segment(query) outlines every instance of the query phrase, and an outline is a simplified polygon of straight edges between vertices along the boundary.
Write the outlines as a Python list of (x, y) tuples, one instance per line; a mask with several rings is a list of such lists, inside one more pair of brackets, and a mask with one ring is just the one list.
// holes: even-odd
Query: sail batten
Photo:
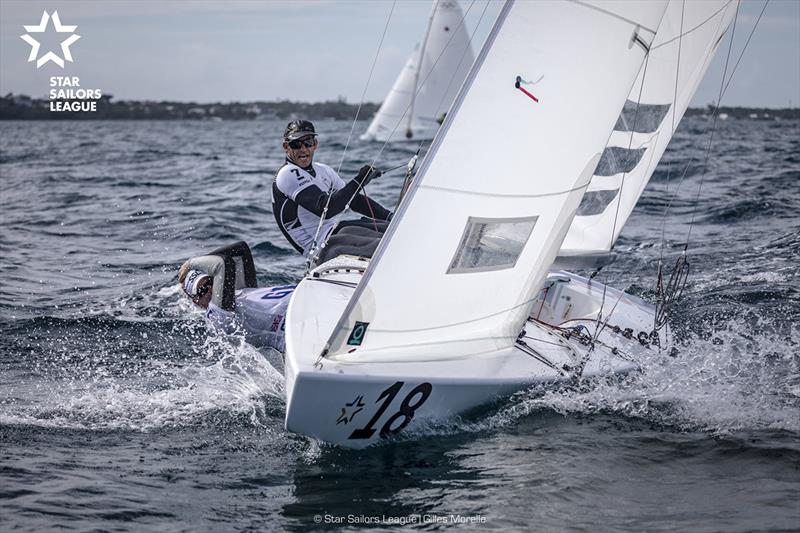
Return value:
[[(461, 355), (480, 354), (511, 347), (529, 314), (533, 299), (555, 257), (604, 150), (646, 55), (641, 47), (630, 45), (633, 34), (652, 44), (652, 36), (637, 32), (644, 27), (657, 27), (667, 5), (665, 0), (646, 3), (611, 2), (613, 8), (625, 17), (613, 17), (579, 3), (551, 1), (506, 3), (410, 190), (328, 342), (329, 353), (338, 359), (399, 357), (398, 346), (414, 346), (430, 357), (449, 357), (455, 342)], [(367, 332), (352, 340), (355, 325)], [(537, 102), (519, 89), (524, 84), (527, 92), (542, 98)]]

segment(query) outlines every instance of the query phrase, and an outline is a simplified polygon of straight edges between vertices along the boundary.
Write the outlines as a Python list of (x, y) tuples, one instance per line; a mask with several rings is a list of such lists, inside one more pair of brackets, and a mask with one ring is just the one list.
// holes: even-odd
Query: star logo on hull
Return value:
[[(39, 25), (25, 25), (24, 27), (27, 33), (19, 37), (31, 46), (31, 50), (27, 62), (36, 61), (37, 69), (50, 61), (64, 69), (65, 61), (73, 62), (73, 58), (69, 47), (81, 37), (73, 33), (77, 27), (76, 25), (62, 25), (57, 11), (53, 12), (52, 16), (46, 11), (44, 11)], [(48, 50), (45, 54), (39, 56), (41, 46), (39, 42), (29, 34), (34, 33), (46, 33), (47, 23), (52, 20), (56, 33), (67, 33), (72, 34), (60, 43), (61, 51), (63, 58), (52, 51)]]
[(336, 422), (337, 425), (341, 423), (347, 424), (352, 421), (356, 414), (363, 410), (364, 405), (363, 401), (363, 395), (359, 395), (351, 402), (345, 404), (345, 407), (341, 407), (341, 412)]

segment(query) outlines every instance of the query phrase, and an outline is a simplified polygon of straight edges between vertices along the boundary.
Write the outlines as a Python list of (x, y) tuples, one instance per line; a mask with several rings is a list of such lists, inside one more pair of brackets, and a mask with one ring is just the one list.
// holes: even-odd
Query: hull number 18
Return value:
[[(381, 428), (379, 434), (382, 439), (398, 433), (410, 423), (416, 410), (423, 405), (432, 392), (432, 384), (425, 382), (412, 389), (403, 399), (398, 410), (388, 418)], [(373, 416), (365, 426), (352, 432), (348, 439), (370, 439), (376, 431), (373, 426), (377, 423), (404, 385), (403, 381), (398, 381), (383, 391), (378, 397), (375, 403), (382, 403)]]

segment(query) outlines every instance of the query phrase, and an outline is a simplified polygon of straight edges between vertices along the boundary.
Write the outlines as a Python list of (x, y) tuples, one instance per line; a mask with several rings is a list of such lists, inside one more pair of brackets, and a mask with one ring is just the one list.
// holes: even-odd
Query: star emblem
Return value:
[[(343, 422), (347, 424), (353, 420), (354, 416), (362, 410), (364, 406), (363, 399), (363, 395), (359, 395), (356, 399), (351, 402), (345, 404), (345, 407), (341, 407), (341, 413), (337, 419), (336, 423), (337, 425)], [(348, 409), (349, 408), (353, 411), (348, 415)]]
[[(69, 47), (81, 37), (73, 33), (77, 27), (76, 25), (62, 25), (57, 11), (53, 12), (52, 16), (46, 11), (44, 11), (39, 25), (25, 25), (24, 28), (28, 32), (20, 37), (32, 47), (28, 58), (28, 62), (36, 60), (36, 66), (39, 68), (50, 60), (62, 68), (65, 66), (64, 60), (73, 62), (72, 54)], [(52, 20), (56, 33), (71, 33), (68, 37), (60, 43), (61, 51), (64, 59), (52, 51), (48, 50), (44, 55), (38, 57), (40, 49), (40, 43), (27, 33), (42, 33), (46, 32), (46, 28), (49, 20)]]

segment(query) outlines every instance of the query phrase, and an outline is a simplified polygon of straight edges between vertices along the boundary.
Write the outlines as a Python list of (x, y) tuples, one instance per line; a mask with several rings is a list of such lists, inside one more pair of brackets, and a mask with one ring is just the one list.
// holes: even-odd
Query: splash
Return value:
[(797, 351), (798, 327), (793, 325), (790, 336), (780, 338), (766, 328), (733, 319), (709, 338), (691, 337), (681, 342), (679, 355), (673, 358), (662, 354), (644, 362), (642, 372), (619, 379), (604, 380), (584, 386), (563, 387), (546, 391), (534, 390), (513, 397), (505, 407), (484, 421), (487, 427), (502, 426), (538, 411), (549, 410), (565, 415), (617, 414), (688, 431), (701, 431), (721, 433), (750, 430), (775, 430), (800, 431), (800, 360)]
[(800, 332), (795, 324), (787, 336), (775, 335), (767, 321), (754, 324), (741, 318), (727, 322), (711, 336), (702, 337), (694, 335), (681, 341), (677, 357), (667, 356), (668, 349), (643, 363), (641, 372), (582, 383), (545, 387), (538, 386), (515, 394), (495, 408), (488, 408), (482, 416), (450, 419), (426, 424), (405, 435), (403, 440), (466, 433), (492, 432), (514, 425), (526, 417), (550, 413), (568, 416), (616, 415), (686, 432), (704, 432), (716, 435), (765, 430), (800, 431), (800, 354), (797, 349)]
[[(275, 368), (281, 366), (281, 356), (276, 352), (262, 352), (247, 344), (240, 338), (213, 335), (209, 336), (204, 324), (193, 321), (176, 324), (180, 340), (206, 338), (193, 347), (191, 355), (176, 361), (164, 356), (137, 360), (128, 353), (110, 352), (100, 347), (57, 375), (34, 376), (21, 380), (9, 389), (5, 399), (0, 402), (0, 424), (22, 424), (73, 429), (150, 431), (168, 427), (193, 426), (210, 418), (243, 418), (254, 426), (275, 425), (267, 421), (271, 418), (281, 417), (285, 395), (283, 374)], [(59, 356), (61, 365), (69, 365), (75, 357), (66, 350)], [(159, 337), (154, 336), (146, 343), (155, 353), (159, 353)]]

